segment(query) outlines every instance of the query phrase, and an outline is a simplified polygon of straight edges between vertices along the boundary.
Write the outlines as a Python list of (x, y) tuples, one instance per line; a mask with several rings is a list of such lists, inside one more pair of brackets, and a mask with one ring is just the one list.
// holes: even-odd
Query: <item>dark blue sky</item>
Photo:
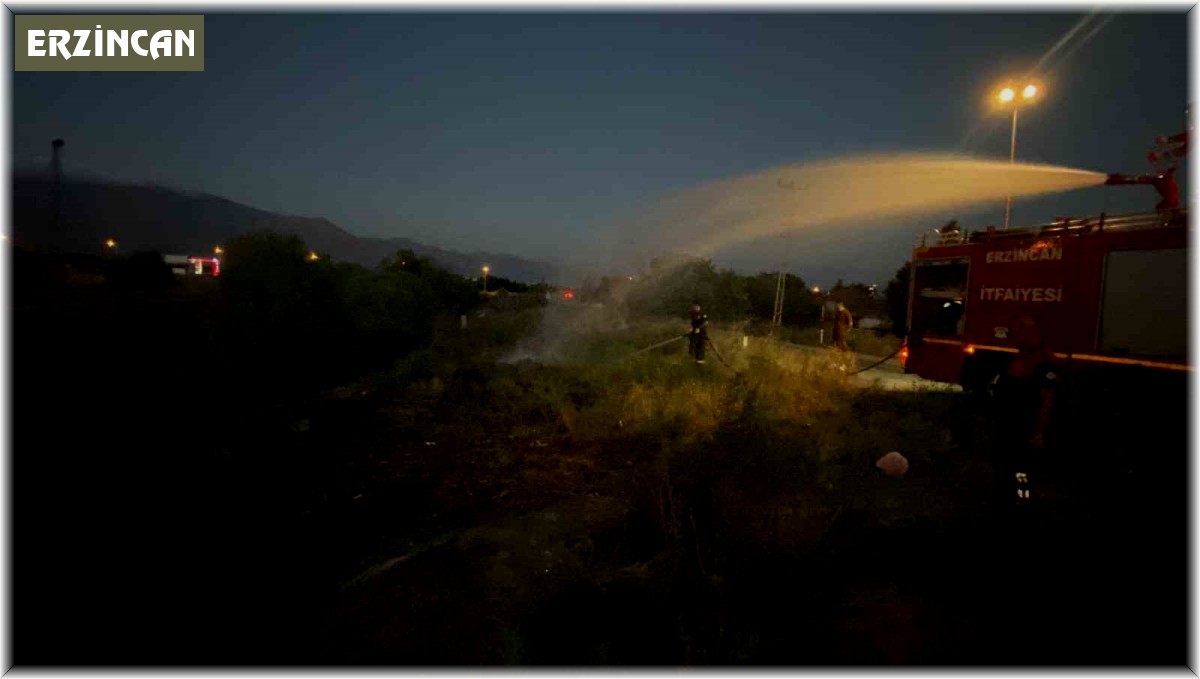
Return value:
[[(491, 249), (536, 256), (573, 256), (623, 213), (663, 192), (778, 165), (854, 151), (956, 151), (1007, 158), (1010, 119), (986, 110), (987, 94), (1004, 74), (1030, 68), (1083, 14), (828, 14), (775, 12), (768, 14), (490, 14), (206, 15), (206, 70), (201, 73), (13, 73), (13, 160), (19, 166), (45, 163), (50, 138), (66, 138), (66, 168), (122, 179), (160, 181), (287, 213), (323, 216), (360, 235), (399, 235), (460, 250)], [(1083, 44), (1084, 29), (1047, 64), (1045, 98), (1021, 114), (1017, 158), (1109, 172), (1144, 172), (1153, 137), (1183, 130), (1187, 93), (1187, 19), (1179, 14), (1118, 14)], [(884, 279), (903, 262), (920, 223), (900, 221), (836, 245), (799, 241), (810, 280), (836, 276)], [(1157, 199), (1150, 188), (1091, 189), (1016, 205), (1015, 223), (1042, 222), (1059, 215), (1149, 209)], [(779, 266), (752, 244), (717, 261), (747, 269)], [(1004, 206), (975, 215), (957, 215), (969, 226), (999, 220)]]

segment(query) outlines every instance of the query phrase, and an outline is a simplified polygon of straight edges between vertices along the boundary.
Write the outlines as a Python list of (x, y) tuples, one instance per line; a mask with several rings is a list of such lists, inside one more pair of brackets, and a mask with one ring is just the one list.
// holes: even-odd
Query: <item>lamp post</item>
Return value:
[(486, 292), (487, 290), (487, 279), (490, 272), (490, 267), (486, 264), (481, 267), (483, 282), (483, 291)]
[[(998, 97), (1003, 104), (1012, 104), (1012, 117), (1010, 143), (1010, 164), (1015, 164), (1015, 149), (1017, 133), (1018, 115), (1019, 107), (1016, 101), (1018, 93), (1011, 87), (1005, 87), (999, 92)], [(1022, 90), (1020, 95), (1022, 100), (1031, 100), (1038, 94), (1038, 87), (1033, 84), (1027, 84)], [(1011, 211), (1011, 193), (1006, 198), (1004, 229), (1009, 227)]]

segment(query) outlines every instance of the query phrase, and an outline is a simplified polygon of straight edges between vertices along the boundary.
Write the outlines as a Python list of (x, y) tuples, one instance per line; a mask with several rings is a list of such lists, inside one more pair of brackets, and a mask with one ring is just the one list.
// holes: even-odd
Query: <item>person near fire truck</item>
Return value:
[(1053, 355), (1045, 345), (1040, 325), (1029, 315), (1018, 318), (1009, 332), (1019, 352), (1006, 366), (995, 387), (1000, 423), (1000, 434), (1011, 477), (1015, 481), (1018, 504), (1026, 504), (1032, 499), (1033, 479), (1043, 482), (1048, 471), (1046, 444), (1046, 434), (1053, 410), (1060, 377)]
[(703, 312), (699, 302), (694, 302), (691, 307), (690, 315), (691, 319), (691, 330), (689, 336), (689, 352), (698, 364), (705, 364), (705, 345), (708, 339), (707, 334), (708, 318)]
[(850, 329), (853, 325), (853, 317), (843, 302), (838, 302), (836, 306), (836, 310), (833, 329), (833, 338), (835, 346), (842, 352), (849, 352), (847, 341)]

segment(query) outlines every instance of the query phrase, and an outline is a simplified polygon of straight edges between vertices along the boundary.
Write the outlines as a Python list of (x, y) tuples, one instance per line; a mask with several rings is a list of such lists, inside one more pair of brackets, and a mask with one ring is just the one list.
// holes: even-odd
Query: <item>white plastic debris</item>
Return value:
[(886, 474), (891, 477), (898, 477), (904, 475), (908, 470), (909, 464), (906, 458), (898, 452), (894, 451), (888, 453), (876, 461), (876, 466)]

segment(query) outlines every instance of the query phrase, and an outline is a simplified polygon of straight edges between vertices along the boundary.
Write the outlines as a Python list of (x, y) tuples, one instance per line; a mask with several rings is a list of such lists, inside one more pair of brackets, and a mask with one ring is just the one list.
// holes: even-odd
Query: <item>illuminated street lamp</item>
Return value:
[(214, 246), (214, 254), (218, 255), (223, 254), (224, 250), (220, 246), (216, 246), (215, 248)]
[(109, 238), (105, 240), (104, 245), (107, 251), (111, 251), (115, 255), (118, 251), (118, 244), (113, 238)]
[[(1012, 116), (1010, 146), (1010, 164), (1015, 164), (1015, 150), (1019, 107), (1017, 93), (1012, 87), (1005, 87), (998, 93), (998, 98), (1002, 104), (1012, 104)], [(1038, 93), (1038, 87), (1030, 82), (1021, 90), (1020, 99), (1026, 101), (1032, 100)], [(1011, 194), (1006, 199), (1004, 229), (1008, 228), (1010, 222), (1011, 208)]]
[(308, 261), (315, 261), (319, 259), (319, 258), (318, 254), (314, 251), (310, 251), (308, 258), (307, 256)]
[(490, 272), (490, 267), (486, 264), (481, 267), (483, 282), (483, 289), (486, 293), (487, 287), (487, 279)]

